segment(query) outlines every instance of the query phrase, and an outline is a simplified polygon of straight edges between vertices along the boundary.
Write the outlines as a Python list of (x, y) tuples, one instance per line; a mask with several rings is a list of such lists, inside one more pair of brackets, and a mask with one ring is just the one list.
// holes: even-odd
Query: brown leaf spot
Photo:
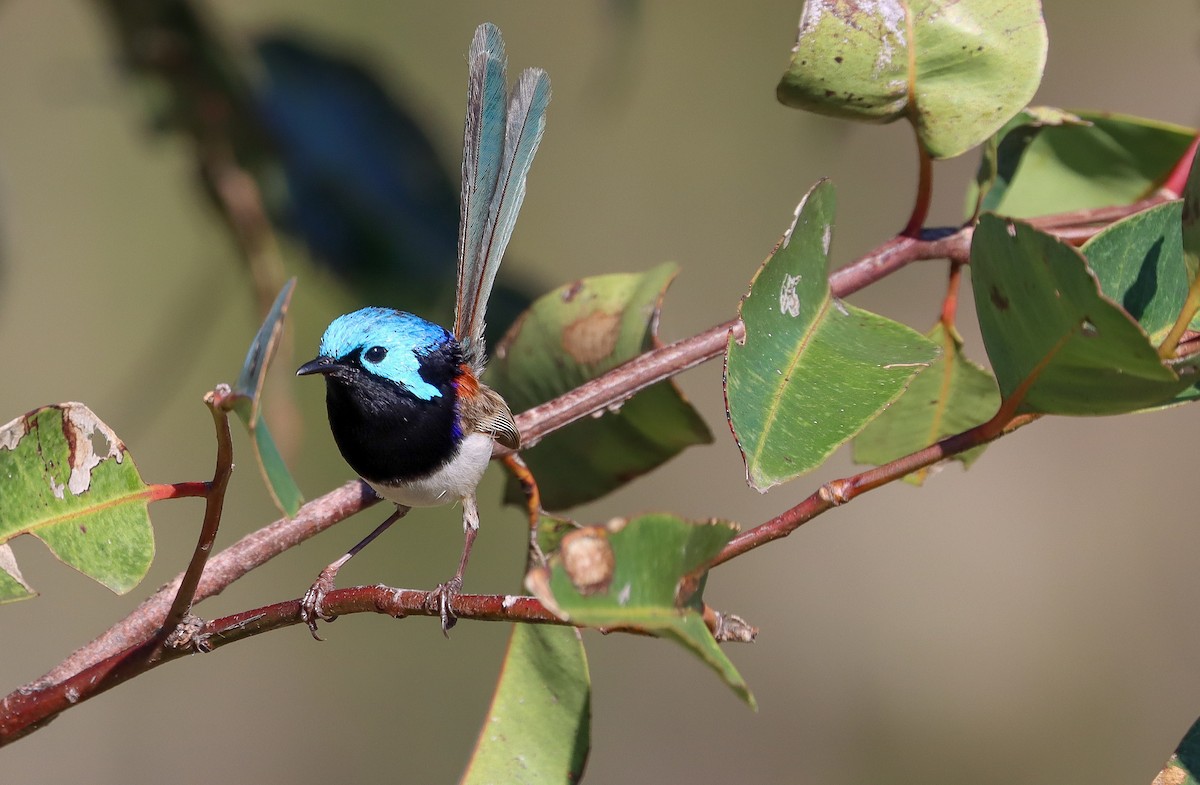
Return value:
[(999, 289), (999, 288), (993, 285), (989, 290), (989, 295), (992, 303), (998, 310), (1008, 310), (1010, 305), (1009, 301)]
[(592, 526), (570, 533), (563, 538), (560, 549), (564, 569), (576, 590), (583, 596), (588, 596), (606, 591), (612, 580), (615, 564), (615, 558), (604, 528)]
[(1159, 774), (1153, 779), (1152, 785), (1183, 785), (1188, 779), (1188, 774), (1186, 770), (1172, 765), (1178, 761), (1177, 756), (1173, 756), (1167, 767), (1161, 770)]
[(582, 364), (598, 363), (608, 358), (614, 350), (620, 331), (620, 314), (601, 311), (595, 311), (568, 324), (562, 331), (562, 344), (565, 351), (576, 361)]
[(71, 470), (68, 486), (72, 494), (79, 495), (90, 489), (92, 471), (104, 460), (112, 458), (121, 464), (125, 451), (125, 446), (111, 429), (83, 404), (68, 402), (58, 406), (62, 413), (62, 430), (69, 447)]

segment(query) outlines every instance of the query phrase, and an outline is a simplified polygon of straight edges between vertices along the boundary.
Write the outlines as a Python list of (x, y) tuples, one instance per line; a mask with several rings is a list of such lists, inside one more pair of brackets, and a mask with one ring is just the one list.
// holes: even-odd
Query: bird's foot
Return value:
[(322, 607), (323, 600), (329, 591), (333, 590), (335, 580), (338, 570), (331, 565), (324, 569), (302, 598), (300, 608), (302, 617), (314, 639), (323, 640), (317, 631), (317, 625), (318, 619), (331, 622), (336, 619), (337, 615), (326, 615)]
[(448, 630), (456, 624), (457, 618), (452, 607), (452, 602), (461, 592), (463, 581), (461, 575), (457, 575), (448, 581), (441, 584), (430, 593), (427, 602), (427, 608), (438, 611), (440, 617), (443, 634), (448, 638)]

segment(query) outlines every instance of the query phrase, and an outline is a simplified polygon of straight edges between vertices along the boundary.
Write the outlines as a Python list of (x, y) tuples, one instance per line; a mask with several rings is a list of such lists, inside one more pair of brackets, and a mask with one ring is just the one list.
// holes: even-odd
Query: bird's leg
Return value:
[(438, 610), (444, 635), (448, 635), (448, 630), (454, 626), (457, 620), (451, 604), (463, 587), (463, 578), (470, 554), (479, 526), (479, 517), (475, 495), (463, 496), (464, 546), (456, 574), (448, 581), (441, 584), (430, 593), (427, 607)]
[(337, 616), (326, 616), (323, 612), (321, 604), (326, 594), (334, 588), (334, 582), (341, 567), (397, 521), (408, 513), (411, 507), (397, 504), (395, 512), (346, 553), (323, 569), (316, 580), (301, 599), (301, 615), (315, 639), (322, 640), (317, 633), (317, 619), (333, 621)]

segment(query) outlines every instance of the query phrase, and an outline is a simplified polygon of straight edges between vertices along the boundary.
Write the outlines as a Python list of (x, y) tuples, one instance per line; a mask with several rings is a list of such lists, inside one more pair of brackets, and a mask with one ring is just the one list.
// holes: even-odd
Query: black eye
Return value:
[(387, 355), (387, 349), (381, 346), (373, 346), (364, 353), (364, 359), (372, 363), (380, 363)]

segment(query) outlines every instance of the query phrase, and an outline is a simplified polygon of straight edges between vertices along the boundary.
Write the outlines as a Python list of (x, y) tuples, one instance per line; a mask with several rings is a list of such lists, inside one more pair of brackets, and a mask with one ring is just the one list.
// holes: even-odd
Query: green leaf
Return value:
[(532, 569), (526, 578), (529, 589), (560, 618), (582, 626), (632, 629), (675, 640), (701, 658), (750, 706), (756, 705), (744, 681), (718, 645), (700, 613), (705, 568), (738, 530), (733, 524), (719, 521), (693, 523), (668, 514), (649, 514), (630, 519), (616, 519), (603, 526), (584, 526), (562, 538), (560, 550), (550, 556), (548, 567)]
[[(880, 465), (928, 446), (947, 436), (965, 431), (989, 419), (998, 410), (1000, 398), (994, 376), (965, 357), (961, 338), (954, 329), (947, 330), (940, 321), (926, 336), (942, 348), (942, 354), (927, 370), (916, 377), (904, 394), (867, 426), (854, 441), (854, 458), (856, 462)], [(977, 459), (984, 449), (983, 445), (953, 457), (967, 468)], [(906, 481), (919, 485), (929, 476), (928, 467), (906, 476)]]
[[(1189, 287), (1181, 231), (1182, 202), (1171, 201), (1134, 214), (1105, 228), (1082, 246), (1081, 251), (1099, 282), (1102, 293), (1136, 319), (1155, 345), (1161, 342), (1173, 324), (1185, 301)], [(1200, 328), (1200, 319), (1192, 321), (1195, 328)]]
[(921, 144), (933, 158), (952, 158), (983, 142), (1032, 99), (1040, 81), (1046, 57), (1047, 37), (1039, 0), (908, 0), (884, 3), (840, 0), (806, 0), (788, 70), (777, 87), (777, 96), (783, 104), (822, 114), (866, 122), (883, 123), (905, 118), (914, 124)]
[(1191, 166), (1182, 197), (1182, 214), (1181, 219), (1184, 262), (1189, 281), (1194, 281), (1200, 274), (1200, 156), (1193, 151)]
[(1121, 413), (1165, 404), (1195, 381), (1195, 368), (1180, 368), (1191, 378), (1183, 378), (1161, 361), (1146, 334), (1128, 313), (1103, 296), (1082, 255), (1075, 248), (1022, 223), (985, 214), (975, 230), (970, 258), (975, 301), (985, 345), (1005, 401), (1017, 400), (1016, 412), (1093, 415)]
[(974, 220), (982, 212), (996, 210), (1007, 191), (1009, 186), (1026, 151), (1044, 127), (1066, 125), (1090, 125), (1090, 122), (1064, 110), (1048, 107), (1029, 107), (1017, 114), (983, 145), (979, 168), (967, 198), (967, 219)]
[[(678, 267), (666, 263), (643, 274), (612, 274), (587, 278), (562, 287), (538, 299), (513, 326), (501, 342), (489, 370), (488, 382), (503, 395), (515, 412), (530, 408), (564, 393), (659, 344), (655, 333), (662, 299)], [(712, 436), (703, 421), (672, 381), (663, 381), (639, 393), (615, 411), (600, 418), (581, 421), (550, 435), (522, 454), (538, 481), (544, 507), (559, 510), (593, 500), (666, 462), (688, 446), (711, 442)], [(524, 502), (518, 484), (510, 480), (506, 499), (513, 504)]]
[(515, 624), (497, 688), (462, 783), (469, 785), (489, 783), (518, 783), (556, 785), (580, 781), (590, 746), (590, 678), (584, 649), (577, 629), (547, 625)]
[(773, 254), (758, 271), (739, 309), (746, 333), (743, 341), (731, 340), (727, 348), (725, 393), (730, 422), (746, 464), (748, 482), (761, 491), (814, 469), (901, 394), (915, 374), (927, 367), (939, 355), (937, 346), (910, 328), (831, 298), (827, 277), (835, 199), (832, 184), (822, 180), (808, 193), (796, 211), (795, 220)]
[(82, 403), (70, 402), (39, 408), (0, 427), (0, 477), (5, 478), (0, 498), (0, 567), (0, 603), (33, 595), (16, 569), (11, 550), (3, 544), (21, 534), (32, 534), (42, 540), (57, 558), (119, 594), (133, 588), (145, 576), (154, 555), (153, 534), (147, 508), (152, 490), (142, 481), (130, 454), (114, 432)]
[(1007, 152), (1019, 153), (1019, 160), (1012, 161), (1001, 144), (999, 167), (1013, 171), (1007, 189), (986, 203), (985, 209), (1014, 217), (1030, 217), (1055, 213), (1132, 203), (1151, 194), (1165, 180), (1188, 147), (1195, 134), (1193, 129), (1125, 115), (1080, 111), (1077, 116), (1090, 125), (1069, 124), (1043, 127), (1027, 145)]
[(276, 506), (287, 516), (294, 516), (303, 503), (303, 497), (275, 444), (265, 421), (261, 417), (261, 401), (266, 372), (275, 353), (283, 328), (283, 323), (297, 279), (292, 278), (284, 285), (250, 346), (232, 396), (233, 410), (245, 426), (252, 439), (254, 453), (264, 480)]
[(1196, 720), (1180, 742), (1167, 764), (1153, 781), (1153, 785), (1200, 785), (1200, 720)]

